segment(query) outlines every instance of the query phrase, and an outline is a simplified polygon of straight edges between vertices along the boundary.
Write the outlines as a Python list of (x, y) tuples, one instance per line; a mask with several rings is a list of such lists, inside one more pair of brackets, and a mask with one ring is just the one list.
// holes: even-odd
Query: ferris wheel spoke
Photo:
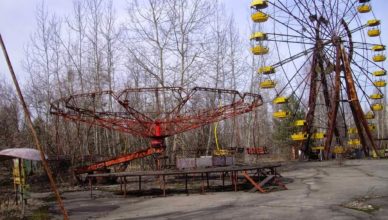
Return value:
[[(358, 22), (358, 27), (354, 29), (349, 31), (352, 35), (353, 34), (359, 31), (364, 29), (364, 28), (368, 26), (364, 24), (359, 24)], [(357, 19), (358, 17), (358, 13), (356, 12), (355, 11), (352, 15), (351, 19), (348, 19), (346, 23), (347, 23), (348, 27), (353, 21), (357, 21), (356, 17)], [(343, 29), (339, 34), (339, 36), (346, 36), (347, 34), (345, 29)], [(347, 16), (344, 16), (343, 19), (345, 22), (345, 17)]]
[[(342, 14), (343, 14), (341, 18), (342, 19), (338, 19), (335, 24), (337, 24), (334, 26), (339, 27), (342, 21), (340, 20), (345, 19), (346, 16), (347, 18), (348, 13), (352, 11), (352, 10), (358, 2), (359, 1), (355, 1), (350, 5), (349, 6), (350, 1), (347, 1), (346, 4), (346, 6)], [(348, 24), (351, 23), (351, 22), (357, 14), (357, 13), (354, 15), (353, 15), (352, 19), (349, 20)], [(337, 9), (339, 8), (337, 4)], [(337, 1), (338, 3), (338, 0)]]
[[(330, 5), (332, 5), (332, 9), (331, 10), (333, 11), (335, 7), (336, 12), (335, 21), (333, 20), (335, 19), (331, 19), (335, 22), (333, 24), (332, 22), (333, 29), (338, 28), (339, 22), (339, 17), (338, 19), (339, 11), (339, 0), (335, 0), (333, 4)], [(330, 0), (330, 4), (331, 2), (331, 0)], [(347, 4), (349, 3), (348, 1)]]
[(377, 64), (363, 55), (364, 54), (360, 54), (360, 53), (356, 51), (352, 51), (359, 56), (365, 61), (366, 61), (374, 66), (374, 67), (381, 68), (381, 66)]
[[(376, 46), (380, 44), (378, 44), (365, 42), (352, 41), (354, 45), (355, 44), (358, 44), (370, 46), (373, 47), (371, 46)], [(348, 41), (343, 41), (346, 42)]]
[[(330, 17), (334, 17), (333, 14), (333, 8), (330, 7), (330, 11), (332, 15), (330, 16), (327, 13), (328, 10), (325, 10), (325, 8), (323, 4), (321, 9), (320, 7), (319, 13), (321, 11), (319, 20), (321, 23), (322, 21), (324, 25), (320, 25), (323, 27), (324, 31), (323, 33), (329, 36), (331, 35), (331, 31), (334, 27), (331, 26), (332, 22), (330, 22), (327, 20), (331, 18)], [(310, 0), (314, 5), (314, 7), (316, 11), (316, 15), (318, 16), (318, 11), (317, 13), (318, 6), (316, 2), (316, 0)], [(325, 12), (326, 16), (325, 18), (324, 14)], [(331, 5), (330, 2), (329, 4)]]
[(359, 31), (363, 30), (367, 27), (369, 26), (367, 25), (363, 25), (361, 26), (360, 26), (354, 29), (350, 30), (350, 33), (353, 34)]
[(368, 97), (369, 97), (368, 95), (362, 86), (359, 81), (356, 80), (355, 83), (356, 81), (356, 86), (358, 87), (361, 92), (362, 95), (361, 98), (359, 98), (360, 103), (363, 99), (364, 97), (366, 101), (369, 105), (370, 107), (371, 105), (371, 103), (369, 101)]
[[(354, 46), (351, 48), (361, 50), (366, 50), (364, 51), (368, 50), (370, 51), (373, 50), (367, 47), (355, 46)], [(347, 46), (346, 48), (348, 48)]]
[[(323, 30), (321, 33), (330, 38), (333, 34), (333, 31), (335, 28), (333, 20), (333, 17), (334, 7), (332, 7), (331, 0), (330, 0), (329, 5), (329, 10), (326, 10), (326, 7), (323, 5), (325, 4), (324, 0), (321, 0), (322, 6), (320, 9), (320, 11), (322, 11), (320, 20), (323, 20), (324, 25), (322, 25), (323, 29)], [(313, 0), (314, 4), (316, 4), (314, 0)], [(328, 11), (330, 11), (330, 14), (328, 14)]]
[[(301, 5), (303, 6), (304, 10), (308, 12), (309, 13), (309, 17), (306, 17), (305, 12), (304, 14), (302, 10), (299, 6), (299, 5), (298, 3), (297, 5), (299, 9), (303, 16), (303, 20), (306, 21), (310, 20), (311, 22), (314, 17), (313, 15), (314, 15), (310, 10), (308, 6), (309, 5), (307, 1), (305, 0), (305, 4), (300, 4)], [(314, 10), (315, 8), (315, 19), (319, 19), (318, 18), (317, 6), (315, 4)], [(309, 24), (309, 27), (313, 30), (311, 31), (315, 32), (316, 27), (312, 25)], [(326, 31), (329, 32), (331, 32), (324, 26), (323, 26)], [(314, 32), (312, 36), (315, 36), (315, 34)], [(313, 0), (314, 4), (316, 3)]]
[[(290, 83), (289, 85), (290, 85), (292, 91), (294, 91), (293, 85), (291, 83), (290, 84), (291, 80), (290, 81), (287, 73), (288, 69), (287, 68), (287, 72), (282, 64), (281, 66), (280, 64), (281, 69), (282, 69), (285, 76), (287, 80), (287, 83)], [(278, 52), (278, 57), (280, 61), (282, 58), (280, 55), (280, 50), (282, 50), (285, 48), (279, 48), (280, 45), (277, 42), (276, 44), (276, 48)], [(290, 44), (288, 42), (287, 46), (290, 54), (291, 54)], [(277, 38), (275, 37), (279, 35), (274, 35), (275, 42), (276, 42)], [(279, 93), (278, 91), (277, 94), (281, 94), (283, 92), (283, 88), (282, 91)], [(297, 69), (297, 68), (294, 63), (293, 63), (296, 69)], [(287, 34), (284, 35), (287, 36)], [(306, 61), (307, 63), (307, 60)]]
[[(303, 20), (306, 21), (312, 21), (313, 17), (314, 18), (313, 14), (309, 9), (308, 5), (309, 5), (307, 1), (305, 0), (305, 4), (300, 4), (301, 5), (303, 6), (304, 10), (308, 12), (310, 16), (306, 17), (306, 14), (302, 12), (302, 10), (299, 6), (299, 3), (298, 5), (297, 3), (300, 12), (301, 12), (303, 16)], [(316, 6), (315, 1), (311, 1), (314, 3), (315, 15), (316, 19), (318, 19), (318, 15), (317, 4)], [(312, 31), (315, 32), (315, 31), (316, 27), (312, 25), (308, 25), (311, 27)], [(330, 31), (324, 26), (323, 26), (326, 31)], [(321, 17), (323, 17), (322, 13), (321, 12)], [(315, 36), (315, 33), (312, 35)]]
[[(358, 18), (358, 13), (355, 13), (353, 14), (351, 19), (347, 20), (346, 24), (348, 25), (346, 26), (350, 26), (354, 20), (355, 21), (357, 22), (357, 27), (352, 29), (352, 30), (348, 31), (352, 34), (357, 33), (357, 32), (362, 30), (366, 28), (367, 27), (369, 26), (366, 24), (362, 24), (358, 22), (356, 18)], [(345, 29), (341, 31), (338, 35), (342, 37), (345, 36), (346, 36), (347, 32), (346, 34), (347, 31)], [(345, 16), (343, 19), (345, 20)]]
[[(293, 87), (292, 82), (296, 77), (297, 76), (298, 76), (303, 79), (302, 82), (303, 83), (308, 77), (307, 73), (305, 77), (303, 77), (300, 73), (300, 71), (303, 69), (310, 59), (312, 55), (311, 53), (310, 55), (303, 63), (297, 71), (293, 74), (291, 78), (288, 77), (288, 73), (282, 68), (285, 76), (287, 80), (287, 84), (282, 88), (280, 90), (279, 94), (282, 94), (287, 87), (290, 86), (291, 88)], [(299, 83), (298, 88), (297, 86), (296, 90), (300, 87), (301, 83)], [(294, 90), (293, 88), (292, 90)]]
[(272, 65), (274, 68), (278, 67), (287, 63), (295, 60), (305, 55), (305, 56), (309, 53), (311, 53), (314, 49), (314, 47), (310, 48), (301, 52), (291, 56), (276, 63)]
[[(368, 76), (372, 74), (372, 73), (368, 71), (368, 70), (364, 68), (357, 62), (353, 60), (351, 60), (351, 64), (355, 65), (360, 70), (359, 74), (361, 74), (358, 76), (357, 77), (354, 73), (354, 71), (352, 71), (353, 76), (359, 80), (355, 80), (357, 83), (357, 81), (361, 81), (360, 76), (360, 75), (366, 76), (364, 77), (368, 80), (366, 82), (372, 83), (373, 85), (373, 80)], [(325, 51), (326, 56), (330, 56), (331, 59), (334, 59), (333, 55), (331, 55), (326, 49)], [(378, 87), (372, 86), (375, 87), (381, 94), (382, 92)], [(366, 60), (365, 58), (362, 60)]]
[[(357, 46), (359, 45), (364, 47), (362, 47), (359, 49), (366, 50), (372, 50), (371, 48), (374, 46), (378, 46), (379, 44), (370, 43), (364, 42), (358, 42), (352, 41), (353, 45), (353, 47), (355, 48), (359, 47)], [(342, 40), (344, 41), (343, 42), (348, 43), (350, 42), (346, 40)], [(354, 45), (358, 45), (356, 46), (355, 46)]]
[(298, 41), (285, 40), (273, 39), (267, 39), (267, 41), (272, 42), (276, 42), (287, 43), (298, 44), (311, 45), (315, 45), (315, 43), (303, 42), (305, 43)]
[(284, 22), (281, 21), (270, 15), (268, 16), (276, 22), (276, 23), (280, 24), (289, 29), (293, 31), (298, 34), (304, 38), (311, 39), (309, 40), (314, 40), (311, 36), (307, 36), (300, 31), (297, 30)]
[[(348, 20), (347, 23), (350, 24), (357, 18), (358, 14), (357, 12), (353, 12), (353, 14), (351, 14), (351, 18), (350, 19), (346, 19)], [(343, 19), (345, 19), (346, 15), (345, 16), (344, 14)]]
[[(273, 19), (277, 22), (282, 24), (304, 37), (313, 39), (313, 35), (314, 37), (312, 30), (311, 25), (307, 23), (301, 19), (295, 16), (281, 1), (277, 1), (283, 6), (281, 7), (274, 3), (270, 2), (268, 2), (281, 11), (295, 19), (295, 20), (302, 28), (302, 30), (306, 30), (306, 32), (311, 36), (309, 37), (307, 36), (303, 34), (303, 33), (292, 28), (290, 28), (290, 26), (278, 20), (273, 17), (270, 17)], [(305, 26), (310, 27), (311, 30), (309, 31)], [(297, 3), (296, 5), (298, 7), (299, 7)], [(282, 8), (283, 7), (285, 8)]]
[[(325, 13), (326, 19), (330, 19), (332, 16), (329, 15), (327, 10), (325, 10), (326, 6), (325, 8), (325, 0), (320, 0), (321, 4), (322, 4), (321, 7), (321, 11), (323, 11), (322, 15), (324, 13)], [(331, 0), (330, 1), (329, 3), (330, 7), (330, 12), (333, 12), (334, 8), (332, 2), (331, 4)], [(332, 30), (334, 29), (333, 22), (329, 22), (328, 24), (330, 29)]]
[(311, 40), (311, 42), (314, 42), (312, 38), (310, 37), (301, 36), (289, 34), (273, 33), (265, 33), (269, 36), (280, 37), (285, 37), (286, 39), (301, 40)]
[(302, 99), (306, 89), (307, 89), (308, 83), (302, 83), (306, 81), (307, 81), (308, 77), (304, 77), (306, 78), (298, 85), (298, 90), (299, 88), (300, 86), (304, 84), (300, 97), (296, 92), (297, 90), (296, 90), (291, 93), (291, 97), (293, 95), (297, 98), (297, 102), (298, 104), (296, 109), (293, 114), (293, 118), (295, 119), (296, 115), (299, 111), (300, 108), (303, 107), (305, 109), (309, 108), (304, 104)]
[(362, 74), (366, 77), (367, 81), (369, 81), (373, 86), (375, 88), (382, 94), (382, 92), (379, 87), (377, 87), (373, 84), (373, 80), (368, 76), (372, 74), (366, 69), (361, 66), (356, 62), (352, 61), (352, 64), (359, 68)]

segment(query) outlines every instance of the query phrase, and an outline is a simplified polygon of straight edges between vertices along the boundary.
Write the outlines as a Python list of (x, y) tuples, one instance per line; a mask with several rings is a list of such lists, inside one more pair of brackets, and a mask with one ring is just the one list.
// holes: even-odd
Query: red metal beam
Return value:
[(144, 150), (142, 150), (124, 155), (108, 160), (89, 165), (87, 166), (79, 167), (74, 170), (75, 174), (79, 174), (86, 173), (105, 168), (111, 166), (119, 164), (148, 156), (155, 154), (159, 154), (164, 152), (165, 148), (163, 147), (157, 148), (151, 147)]
[(246, 171), (243, 171), (242, 173), (245, 178), (258, 190), (262, 193), (263, 193), (267, 192), (258, 184), (250, 177)]

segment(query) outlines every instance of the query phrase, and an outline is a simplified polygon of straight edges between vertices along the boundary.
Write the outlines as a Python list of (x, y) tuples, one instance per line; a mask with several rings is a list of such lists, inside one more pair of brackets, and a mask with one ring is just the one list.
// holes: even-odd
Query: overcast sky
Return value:
[[(26, 74), (22, 67), (22, 61), (24, 57), (24, 49), (29, 40), (30, 36), (36, 28), (35, 15), (35, 10), (42, 0), (0, 0), (0, 32), (5, 42), (12, 62), (17, 75), (24, 82), (23, 78)], [(248, 40), (248, 35), (247, 30), (250, 24), (249, 19), (250, 12), (249, 7), (251, 0), (218, 0), (225, 4), (227, 10), (233, 13), (239, 28), (244, 37)], [(382, 38), (383, 44), (388, 45), (388, 0), (372, 0), (374, 14), (377, 18), (382, 20)], [(60, 16), (68, 14), (72, 11), (72, 0), (46, 0), (45, 2), (50, 13), (54, 13)], [(119, 17), (120, 16), (125, 14), (125, 5), (128, 0), (115, 0), (114, 2)], [(5, 74), (7, 80), (9, 80), (8, 74), (9, 76), (8, 70), (6, 67), (4, 58), (1, 53), (0, 60), (0, 74)]]

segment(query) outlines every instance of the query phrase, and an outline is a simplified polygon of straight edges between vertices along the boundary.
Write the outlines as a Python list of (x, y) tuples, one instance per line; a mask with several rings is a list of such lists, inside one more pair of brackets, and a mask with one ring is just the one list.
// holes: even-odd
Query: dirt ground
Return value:
[[(388, 160), (349, 160), (340, 165), (338, 161), (299, 163), (290, 163), (283, 166), (281, 173), (287, 182), (288, 190), (278, 191), (267, 193), (252, 192), (247, 189), (236, 192), (230, 190), (222, 192), (212, 190), (202, 194), (196, 192), (197, 185), (190, 185), (191, 191), (189, 195), (183, 192), (169, 190), (167, 196), (163, 197), (160, 192), (149, 190), (158, 186), (150, 184), (143, 195), (131, 193), (125, 198), (117, 193), (119, 186), (95, 186), (92, 199), (87, 189), (63, 193), (64, 202), (71, 219), (171, 219), (321, 219), (388, 219)], [(42, 206), (46, 208), (43, 217), (34, 219), (62, 219), (53, 201), (47, 198), (51, 197), (50, 193), (35, 193), (31, 196)], [(173, 188), (179, 185), (169, 186)]]

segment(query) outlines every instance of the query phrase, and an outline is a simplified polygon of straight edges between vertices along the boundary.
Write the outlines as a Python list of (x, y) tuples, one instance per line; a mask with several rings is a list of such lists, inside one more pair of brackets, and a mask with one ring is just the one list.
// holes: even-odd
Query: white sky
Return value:
[[(0, 32), (5, 42), (12, 62), (17, 75), (23, 83), (26, 76), (26, 74), (22, 67), (22, 61), (24, 57), (24, 49), (29, 40), (30, 36), (36, 28), (35, 15), (35, 9), (41, 2), (41, 0), (0, 0)], [(224, 4), (227, 10), (233, 13), (243, 38), (248, 40), (249, 35), (248, 30), (251, 24), (249, 19), (250, 13), (249, 7), (251, 0), (218, 0)], [(383, 44), (388, 45), (388, 0), (371, 0), (375, 17), (382, 20), (382, 40)], [(72, 0), (46, 0), (45, 2), (50, 13), (54, 13), (60, 16), (68, 14), (72, 11)], [(10, 79), (3, 55), (1, 53), (0, 60), (0, 71), (1, 79), (5, 77), (8, 81)], [(119, 16), (125, 14), (125, 8), (126, 2), (131, 0), (115, 0), (114, 3)]]

